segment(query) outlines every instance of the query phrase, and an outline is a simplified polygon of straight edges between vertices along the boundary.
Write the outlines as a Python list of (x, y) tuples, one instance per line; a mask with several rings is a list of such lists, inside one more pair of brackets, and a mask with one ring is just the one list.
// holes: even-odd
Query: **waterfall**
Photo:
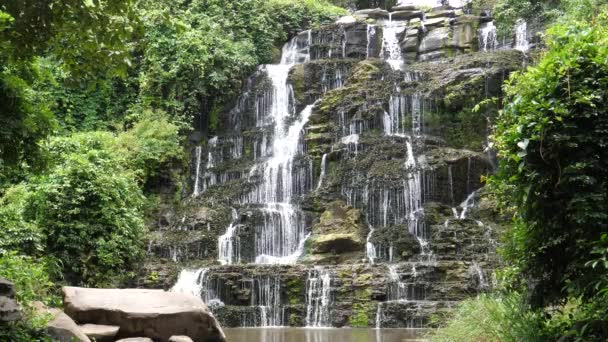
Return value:
[(260, 314), (260, 318), (258, 326), (263, 327), (277, 327), (283, 325), (283, 309), (281, 305), (280, 295), (281, 285), (279, 276), (273, 275), (266, 275), (254, 279), (254, 288), (252, 292), (252, 300), (251, 305), (259, 308)]
[(527, 22), (521, 19), (519, 19), (518, 21), (517, 19), (516, 32), (515, 46), (514, 48), (525, 53), (529, 50), (529, 43), (527, 37), (528, 32), (527, 31)]
[(370, 58), (370, 51), (371, 43), (375, 37), (376, 35), (376, 26), (371, 24), (367, 24), (367, 38), (366, 55), (366, 59)]
[(307, 307), (306, 324), (307, 327), (331, 327), (330, 315), (331, 295), (331, 275), (330, 271), (319, 266), (317, 266), (313, 269), (309, 270), (306, 294)]
[(346, 29), (343, 26), (342, 28), (343, 32), (342, 41), (342, 58), (346, 58), (346, 47), (348, 38)]
[(385, 24), (383, 32), (383, 39), (382, 52), (384, 57), (394, 70), (400, 70), (404, 62), (401, 53), (400, 41), (399, 40), (398, 35), (402, 33), (405, 29), (404, 23), (400, 21), (392, 21), (392, 17), (389, 12), (389, 21)]
[(201, 167), (202, 147), (198, 145), (195, 149), (196, 160), (195, 175), (195, 179), (193, 192), (192, 196), (195, 197), (199, 196), (200, 192), (200, 171)]
[(322, 187), (323, 181), (325, 177), (326, 173), (326, 163), (327, 155), (329, 154), (325, 153), (327, 154), (323, 154), (320, 167), (321, 168), (320, 173), (318, 184), (316, 188), (316, 190), (318, 190)]
[(312, 113), (313, 105), (308, 105), (287, 128), (287, 122), (294, 113), (294, 105), (293, 90), (287, 81), (290, 69), (296, 64), (310, 61), (311, 30), (306, 32), (308, 40), (303, 48), (297, 36), (283, 47), (281, 63), (276, 65), (267, 65), (262, 68), (267, 74), (272, 84), (271, 104), (266, 115), (272, 119), (274, 125), (271, 145), (272, 155), (264, 164), (254, 166), (249, 175), (258, 175), (261, 182), (244, 198), (243, 202), (262, 206), (261, 210), (264, 216), (264, 224), (256, 228), (255, 239), (256, 263), (282, 264), (295, 262), (303, 250), (303, 244), (306, 238), (305, 223), (299, 209), (291, 203), (295, 196), (309, 191), (306, 180), (306, 174), (294, 164), (294, 158), (304, 150), (301, 137), (303, 129)]
[(372, 226), (368, 224), (370, 228), (370, 230), (367, 236), (366, 241), (366, 256), (371, 264), (374, 264), (375, 259), (377, 258), (377, 254), (376, 249), (374, 245), (371, 241), (371, 239), (375, 230)]
[(240, 240), (237, 235), (238, 229), (237, 230), (238, 224), (237, 226), (238, 215), (236, 210), (232, 207), (232, 221), (227, 229), (226, 233), (222, 235), (218, 238), (218, 258), (219, 262), (223, 265), (228, 265), (236, 263), (240, 263)]
[(478, 278), (478, 283), (479, 289), (485, 289), (489, 288), (489, 284), (487, 280), (486, 279), (483, 269), (480, 267), (478, 263), (474, 261), (470, 267), (470, 273)]
[(202, 295), (204, 288), (203, 280), (208, 271), (209, 270), (206, 268), (195, 270), (182, 270), (179, 275), (176, 284), (172, 287), (170, 291), (173, 292), (188, 294), (198, 297)]
[(497, 28), (495, 26), (493, 22), (488, 22), (480, 25), (479, 32), (478, 31), (479, 37), (479, 46), (480, 50), (485, 51), (490, 51), (494, 50), (498, 48), (497, 32)]

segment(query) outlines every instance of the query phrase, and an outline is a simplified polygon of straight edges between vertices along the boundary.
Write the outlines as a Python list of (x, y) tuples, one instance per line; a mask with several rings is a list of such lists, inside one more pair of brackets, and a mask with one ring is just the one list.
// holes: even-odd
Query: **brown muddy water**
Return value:
[(427, 330), (415, 329), (367, 329), (345, 328), (228, 328), (224, 330), (227, 336), (229, 342), (403, 342), (424, 341), (423, 337)]

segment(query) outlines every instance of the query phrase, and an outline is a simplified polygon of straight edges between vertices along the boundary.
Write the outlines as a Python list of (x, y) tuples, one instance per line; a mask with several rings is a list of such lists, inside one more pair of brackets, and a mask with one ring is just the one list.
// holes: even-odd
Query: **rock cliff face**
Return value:
[(497, 236), (506, 220), (495, 211), (492, 194), (484, 190), (484, 177), (494, 169), (495, 161), (487, 142), (488, 124), (497, 111), (492, 101), (474, 108), (479, 101), (500, 96), (502, 80), (523, 64), (521, 37), (498, 45), (491, 18), (466, 15), (460, 10), (446, 7), (426, 11), (411, 5), (386, 10), (361, 10), (332, 24), (301, 33), (284, 46), (281, 64), (260, 66), (230, 110), (225, 111), (221, 131), (192, 149), (192, 196), (178, 209), (165, 213), (149, 240), (149, 261), (142, 273), (140, 287), (169, 287), (181, 273), (173, 290), (200, 295), (224, 326), (326, 326), (429, 327), (432, 314), (440, 314), (462, 299), (492, 287), (492, 270), (500, 263), (495, 254)]

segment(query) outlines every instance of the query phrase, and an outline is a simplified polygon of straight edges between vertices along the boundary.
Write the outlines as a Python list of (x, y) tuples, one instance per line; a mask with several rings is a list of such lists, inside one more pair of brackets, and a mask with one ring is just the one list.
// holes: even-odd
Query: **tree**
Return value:
[(598, 244), (606, 244), (605, 234), (608, 230), (608, 129), (608, 28), (605, 16), (597, 18), (595, 23), (574, 22), (549, 29), (548, 50), (537, 65), (513, 76), (506, 86), (506, 105), (499, 118), (495, 134), (496, 144), (501, 161), (500, 170), (493, 183), (503, 194), (507, 202), (518, 210), (514, 227), (507, 237), (506, 256), (518, 269), (527, 285), (530, 302), (538, 307), (561, 302), (570, 296), (580, 296), (590, 301), (598, 290), (589, 284), (596, 284), (606, 276), (606, 268), (591, 268), (588, 262), (596, 257), (590, 252), (598, 249)]
[(111, 133), (80, 133), (70, 137), (53, 139), (46, 148), (52, 161), (50, 171), (32, 184), (33, 193), (30, 212), (33, 220), (42, 230), (46, 237), (46, 252), (62, 261), (65, 277), (72, 282), (80, 282), (91, 285), (109, 285), (125, 276), (143, 256), (142, 238), (145, 231), (142, 212), (143, 196), (132, 172), (124, 167), (125, 163), (120, 153), (110, 148), (114, 143), (115, 138)]

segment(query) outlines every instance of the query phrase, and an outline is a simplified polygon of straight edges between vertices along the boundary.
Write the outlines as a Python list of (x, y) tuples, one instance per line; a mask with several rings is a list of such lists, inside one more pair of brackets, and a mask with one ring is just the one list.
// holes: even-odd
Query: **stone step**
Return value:
[(85, 324), (79, 326), (81, 331), (91, 339), (97, 342), (112, 342), (118, 333), (120, 326), (108, 325)]

